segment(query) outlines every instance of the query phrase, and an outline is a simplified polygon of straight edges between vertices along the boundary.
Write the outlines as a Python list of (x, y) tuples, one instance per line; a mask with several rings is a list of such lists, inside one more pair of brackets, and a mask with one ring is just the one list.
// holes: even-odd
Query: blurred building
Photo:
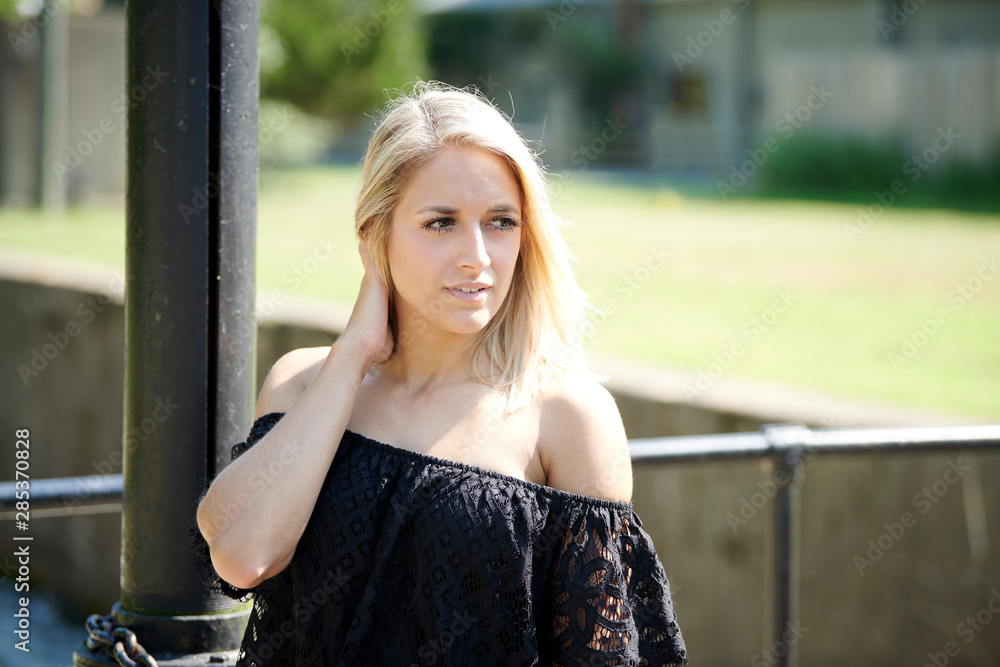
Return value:
[(719, 172), (763, 147), (769, 136), (779, 143), (802, 131), (877, 139), (895, 138), (915, 153), (929, 148), (942, 131), (960, 135), (947, 155), (982, 162), (1000, 146), (1000, 4), (994, 0), (694, 0), (565, 0), (558, 2), (483, 0), (420, 0), (428, 15), (487, 14), (496, 18), (498, 40), (513, 17), (533, 9), (543, 28), (533, 47), (493, 49), (500, 52), (481, 76), (468, 78), (503, 82), (504, 94), (509, 90), (516, 104), (516, 116), (531, 138), (544, 140), (547, 163), (578, 168), (600, 145), (601, 128), (581, 122), (579, 84), (566, 84), (565, 61), (544, 45), (581, 21), (600, 26), (639, 60), (638, 81), (628, 97), (608, 106), (606, 114), (629, 126), (630, 141), (607, 142), (607, 156), (614, 162), (670, 171)]
[[(993, 0), (645, 0), (416, 0), (429, 27), (436, 77), (458, 85), (475, 84), (509, 113), (527, 138), (538, 143), (550, 168), (584, 169), (595, 163), (695, 174), (718, 174), (798, 134), (815, 133), (897, 140), (916, 154), (932, 148), (942, 135), (954, 138), (941, 157), (983, 162), (1000, 147), (1000, 2)], [(61, 159), (48, 166), (67, 182), (71, 201), (124, 193), (125, 111), (130, 98), (124, 90), (124, 16), (121, 6), (108, 3), (96, 15), (70, 17), (68, 138)], [(26, 204), (34, 200), (39, 172), (39, 19), (0, 23), (5, 45), (0, 50), (0, 203)], [(365, 145), (364, 138), (345, 136), (341, 141), (355, 153)], [(632, 80), (616, 88), (614, 82), (627, 74)]]
[[(66, 183), (71, 201), (104, 196), (122, 197), (125, 189), (125, 157), (127, 98), (125, 94), (125, 51), (124, 12), (121, 4), (110, 4), (91, 15), (69, 15), (68, 100), (66, 144), (58, 153), (59, 158), (43, 168), (52, 171), (58, 180)], [(42, 13), (22, 21), (0, 21), (3, 45), (0, 49), (0, 204), (29, 205), (36, 197), (40, 169), (40, 35), (47, 22), (46, 14)], [(56, 11), (67, 12), (68, 2), (56, 2)]]

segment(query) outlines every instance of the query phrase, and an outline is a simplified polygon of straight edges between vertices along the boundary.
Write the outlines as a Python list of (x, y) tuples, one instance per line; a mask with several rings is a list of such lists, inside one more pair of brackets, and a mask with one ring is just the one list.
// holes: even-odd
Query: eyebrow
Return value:
[[(445, 205), (433, 205), (422, 208), (415, 213), (418, 215), (427, 212), (434, 212), (445, 215), (453, 215), (459, 212), (459, 209)], [(497, 202), (489, 208), (489, 213), (516, 213), (518, 209), (511, 204), (504, 202)]]

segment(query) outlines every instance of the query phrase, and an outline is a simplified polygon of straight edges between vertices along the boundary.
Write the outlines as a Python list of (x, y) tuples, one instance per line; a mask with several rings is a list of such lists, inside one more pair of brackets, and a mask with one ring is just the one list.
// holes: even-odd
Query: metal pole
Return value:
[(58, 174), (53, 165), (64, 162), (66, 148), (69, 142), (69, 111), (70, 21), (68, 4), (45, 0), (40, 16), (45, 19), (41, 29), (41, 50), (39, 62), (40, 78), (40, 110), (38, 132), (39, 149), (37, 175), (38, 181), (38, 202), (43, 208), (55, 211), (66, 207), (68, 189), (67, 174)]
[[(208, 591), (200, 563), (188, 547), (187, 536), (201, 493), (227, 459), (229, 446), (242, 439), (252, 420), (254, 386), (254, 252), (256, 225), (257, 57), (258, 3), (229, 0), (180, 0), (169, 3), (127, 3), (128, 182), (126, 204), (126, 350), (125, 433), (143, 432), (145, 439), (125, 442), (121, 598), (114, 608), (113, 621), (134, 631), (140, 644), (155, 657), (170, 654), (169, 665), (232, 663), (245, 627), (250, 607)], [(114, 664), (82, 647), (74, 653), (74, 665)]]
[(810, 440), (811, 432), (802, 424), (764, 426), (763, 433), (773, 448), (774, 480), (776, 487), (773, 522), (774, 540), (774, 578), (772, 643), (768, 650), (778, 667), (798, 667), (798, 638), (793, 630), (798, 623), (800, 612), (799, 602), (800, 546), (801, 541), (800, 528), (801, 507), (799, 489), (802, 458), (802, 446)]
[(217, 233), (216, 275), (214, 344), (209, 349), (214, 356), (214, 377), (209, 385), (209, 392), (215, 392), (214, 436), (209, 441), (215, 444), (205, 476), (208, 482), (230, 462), (232, 445), (244, 439), (251, 425), (256, 398), (256, 363), (255, 276), (258, 157), (259, 63), (258, 53), (259, 3), (215, 0), (219, 10), (212, 13), (219, 48), (212, 50), (219, 64), (211, 66), (210, 92), (219, 94), (212, 106), (210, 127), (217, 130), (219, 136), (211, 141), (214, 164), (210, 165), (211, 178), (218, 181), (219, 196), (215, 201), (217, 222), (212, 226)]

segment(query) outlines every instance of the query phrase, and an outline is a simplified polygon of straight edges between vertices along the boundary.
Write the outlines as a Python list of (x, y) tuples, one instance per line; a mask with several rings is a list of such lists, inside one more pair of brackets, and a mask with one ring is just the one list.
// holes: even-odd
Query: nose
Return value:
[(478, 272), (490, 265), (490, 258), (483, 232), (479, 225), (467, 225), (464, 231), (460, 236), (460, 244), (457, 259), (459, 266)]

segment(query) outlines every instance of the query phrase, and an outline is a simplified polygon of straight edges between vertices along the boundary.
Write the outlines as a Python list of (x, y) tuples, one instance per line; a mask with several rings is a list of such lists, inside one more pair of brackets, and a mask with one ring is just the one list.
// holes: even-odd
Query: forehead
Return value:
[(459, 147), (447, 147), (440, 151), (412, 175), (402, 195), (399, 209), (411, 213), (425, 206), (445, 204), (454, 208), (477, 208), (503, 203), (520, 210), (520, 189), (511, 169), (503, 158), (484, 149)]

